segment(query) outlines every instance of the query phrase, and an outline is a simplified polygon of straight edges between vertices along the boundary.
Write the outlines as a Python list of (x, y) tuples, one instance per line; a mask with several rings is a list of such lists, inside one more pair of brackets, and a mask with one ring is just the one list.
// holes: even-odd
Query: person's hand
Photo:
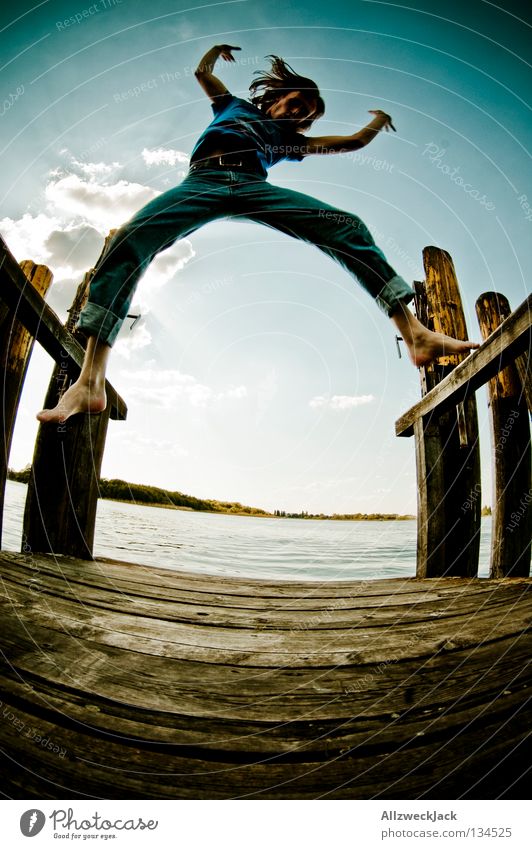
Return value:
[(240, 47), (224, 44), (222, 45), (217, 45), (218, 49), (219, 49), (221, 58), (226, 61), (230, 61), (235, 62), (236, 60), (232, 55), (232, 51), (241, 50)]
[(368, 110), (370, 114), (374, 114), (374, 115), (382, 117), (386, 119), (386, 121), (384, 125), (384, 129), (388, 132), (391, 128), (395, 133), (397, 131), (392, 122), (391, 116), (381, 110)]

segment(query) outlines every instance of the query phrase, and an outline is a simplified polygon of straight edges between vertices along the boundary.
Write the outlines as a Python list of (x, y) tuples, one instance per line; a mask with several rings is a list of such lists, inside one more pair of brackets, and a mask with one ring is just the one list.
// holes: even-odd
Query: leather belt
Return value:
[(191, 163), (189, 167), (189, 171), (193, 171), (202, 168), (208, 168), (212, 169), (225, 168), (231, 169), (235, 168), (260, 173), (261, 170), (257, 154), (246, 152), (241, 153), (228, 153), (210, 157)]

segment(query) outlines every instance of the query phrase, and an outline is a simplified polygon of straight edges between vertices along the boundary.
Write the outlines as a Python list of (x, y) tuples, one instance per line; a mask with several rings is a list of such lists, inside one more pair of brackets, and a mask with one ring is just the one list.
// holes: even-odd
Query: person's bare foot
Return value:
[(425, 366), (440, 357), (468, 353), (473, 349), (481, 347), (477, 342), (459, 340), (441, 333), (432, 331), (422, 324), (419, 320), (409, 309), (406, 303), (402, 302), (392, 315), (391, 319), (399, 331), (407, 347), (409, 356), (413, 364), (417, 367)]
[(458, 340), (440, 333), (434, 332), (422, 326), (422, 331), (418, 332), (410, 339), (403, 337), (411, 360), (416, 367), (424, 366), (443, 356), (468, 353), (473, 349), (478, 348), (480, 344), (469, 341)]
[(78, 413), (98, 413), (104, 410), (107, 402), (104, 383), (93, 384), (78, 380), (73, 384), (69, 388), (63, 395), (55, 408), (42, 410), (36, 415), (37, 419), (43, 423), (63, 423), (71, 416)]

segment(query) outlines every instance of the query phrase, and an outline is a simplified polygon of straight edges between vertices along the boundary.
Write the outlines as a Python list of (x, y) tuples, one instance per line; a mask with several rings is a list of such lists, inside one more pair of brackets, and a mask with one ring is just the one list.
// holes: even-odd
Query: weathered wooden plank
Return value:
[(146, 588), (146, 595), (153, 591), (167, 593), (173, 589), (195, 592), (208, 595), (217, 594), (231, 597), (235, 600), (245, 597), (261, 600), (320, 599), (371, 597), (377, 598), (430, 592), (453, 593), (459, 588), (463, 591), (472, 587), (491, 593), (491, 585), (483, 579), (458, 577), (430, 580), (418, 579), (412, 576), (380, 579), (329, 581), (288, 581), (213, 575), (149, 566), (101, 557), (93, 561), (87, 561), (67, 556), (39, 553), (27, 549), (24, 553), (0, 551), (0, 564), (17, 564), (34, 572), (47, 569), (70, 580), (102, 581), (107, 585), (116, 580), (133, 587), (137, 584)]
[[(27, 623), (28, 632), (58, 650), (65, 645), (86, 640), (94, 649), (97, 645), (141, 652), (146, 655), (186, 660), (195, 660), (223, 665), (230, 664), (263, 667), (273, 666), (318, 668), (340, 664), (379, 664), (390, 660), (426, 657), (446, 644), (472, 648), (477, 644), (480, 633), (486, 641), (499, 639), (509, 631), (505, 623), (506, 613), (501, 610), (498, 615), (471, 616), (469, 621), (442, 621), (432, 627), (404, 624), (379, 633), (378, 629), (338, 629), (318, 632), (304, 631), (270, 630), (266, 633), (235, 628), (164, 623), (138, 616), (117, 618), (106, 612), (94, 613), (84, 621), (65, 618), (63, 630), (53, 628), (53, 612), (38, 611), (30, 608), (25, 616), (19, 608), (15, 615)], [(527, 629), (526, 616), (531, 616), (529, 608), (526, 613), (516, 613), (514, 636)], [(13, 615), (4, 611), (6, 626), (18, 633)], [(36, 650), (29, 644), (28, 651)], [(74, 670), (77, 663), (73, 654)], [(11, 639), (6, 631), (5, 640)]]
[[(80, 368), (83, 360), (84, 350), (64, 327), (55, 313), (31, 287), (27, 285), (27, 280), (3, 239), (0, 236), (0, 264), (1, 298), (16, 315), (18, 319), (56, 362), (70, 360)], [(106, 390), (112, 419), (125, 420), (127, 413), (127, 405), (112, 386), (106, 381)]]
[[(209, 588), (211, 578), (116, 562), (86, 562), (73, 558), (3, 552), (0, 651), (2, 669), (0, 741), (5, 775), (3, 792), (19, 798), (188, 798), (396, 798), (466, 796), (470, 787), (480, 788), (487, 772), (499, 795), (513, 783), (523, 761), (522, 747), (530, 726), (526, 711), (532, 679), (531, 664), (532, 579), (445, 579), (338, 582), (327, 595), (325, 585), (224, 579)], [(319, 617), (341, 599), (326, 629)], [(218, 618), (198, 623), (194, 609)], [(152, 597), (140, 595), (150, 580)], [(55, 749), (40, 746), (40, 736)]]
[[(457, 577), (425, 580), (410, 576), (391, 578), (359, 579), (345, 579), (341, 581), (292, 580), (288, 581), (213, 575), (157, 567), (148, 567), (100, 557), (87, 565), (86, 561), (40, 554), (36, 559), (37, 563), (46, 562), (52, 565), (56, 560), (59, 571), (72, 565), (73, 573), (98, 575), (106, 581), (120, 580), (121, 575), (132, 586), (137, 583), (153, 585), (153, 568), (158, 575), (157, 586), (163, 587), (165, 592), (173, 587), (209, 595), (217, 593), (235, 598), (246, 597), (263, 601), (275, 598), (284, 603), (292, 599), (333, 599), (348, 596), (352, 598), (367, 598), (399, 597), (403, 595), (433, 593), (444, 594), (468, 591), (473, 588), (477, 591), (493, 592), (493, 586), (503, 586), (505, 581), (494, 585), (483, 579)], [(0, 552), (0, 564), (4, 557), (20, 562), (24, 556), (13, 552)]]
[[(509, 727), (502, 711), (485, 717), (482, 706), (457, 712), (455, 725), (436, 723), (430, 718), (420, 725), (421, 731), (397, 726), (397, 741), (387, 746), (369, 740), (364, 744), (338, 752), (334, 746), (325, 748), (319, 761), (294, 757), (292, 761), (258, 757), (254, 763), (220, 757), (210, 759), (200, 750), (195, 757), (183, 757), (175, 747), (146, 748), (134, 740), (95, 738), (83, 729), (62, 728), (60, 739), (65, 755), (61, 757), (32, 742), (30, 737), (12, 730), (10, 739), (4, 722), (0, 730), (4, 751), (17, 751), (6, 777), (8, 788), (18, 788), (42, 798), (88, 797), (125, 798), (315, 798), (326, 796), (341, 798), (442, 798), (442, 786), (451, 789), (450, 797), (467, 796), (469, 789), (489, 771), (492, 789), (499, 795), (515, 778), (515, 767), (522, 759), (512, 760), (509, 772), (497, 773), (497, 766), (513, 748), (519, 745), (524, 723), (520, 706), (514, 702), (508, 706), (515, 720)], [(40, 717), (38, 728), (47, 739), (57, 739), (57, 725)], [(17, 719), (33, 732), (33, 715), (18, 707)], [(479, 752), (477, 760), (470, 757), (470, 751)], [(405, 756), (409, 761), (405, 771)]]
[[(233, 657), (224, 664), (210, 663), (201, 652), (183, 658), (164, 653), (156, 642), (146, 650), (147, 638), (139, 639), (139, 652), (131, 651), (131, 641), (98, 642), (73, 634), (69, 639), (43, 627), (32, 629), (32, 636), (44, 639), (41, 652), (27, 643), (15, 646), (12, 625), (9, 621), (10, 634), (6, 635), (5, 652), (11, 673), (40, 691), (49, 687), (76, 694), (92, 704), (107, 703), (106, 714), (120, 704), (131, 720), (141, 720), (144, 712), (161, 711), (173, 715), (271, 723), (307, 718), (331, 720), (351, 715), (354, 708), (358, 717), (377, 717), (427, 704), (451, 704), (465, 694), (477, 701), (496, 691), (502, 681), (523, 680), (530, 685), (530, 633), (508, 634), (500, 626), (480, 648), (458, 637), (443, 642), (431, 640), (432, 653), (416, 658), (401, 657), (399, 653), (368, 663), (330, 656), (328, 666), (314, 666), (312, 654), (307, 655), (307, 664), (299, 667), (285, 666), (279, 657), (272, 658), (269, 665), (242, 665)], [(89, 664), (87, 670), (79, 670), (79, 663)], [(76, 666), (74, 646), (78, 648), (79, 658)]]
[[(355, 610), (374, 608), (373, 613), (404, 610), (431, 602), (441, 605), (446, 595), (450, 594), (454, 601), (460, 593), (460, 586), (434, 586), (429, 581), (417, 588), (410, 578), (404, 586), (396, 580), (387, 593), (373, 593), (359, 581), (348, 582), (333, 595), (321, 595), (320, 588), (293, 595), (269, 595), (222, 592), (220, 588), (191, 589), (187, 583), (162, 586), (129, 580), (121, 580), (113, 575), (63, 565), (58, 569), (50, 559), (46, 560), (33, 553), (31, 561), (24, 562), (20, 554), (17, 559), (10, 554), (5, 557), (0, 556), (1, 571), (4, 578), (23, 583), (46, 582), (46, 590), (51, 593), (56, 586), (61, 594), (64, 589), (90, 588), (108, 595), (120, 606), (120, 595), (124, 600), (124, 606), (131, 600), (144, 604), (157, 604), (161, 613), (167, 608), (172, 611), (175, 605), (222, 608), (249, 611), (300, 611), (339, 610)], [(467, 598), (481, 594), (491, 594), (497, 585), (490, 586), (484, 579), (473, 579), (461, 587), (462, 597)]]
[[(339, 678), (344, 684), (362, 682), (364, 691), (391, 664), (401, 664), (401, 669), (416, 673), (431, 662), (432, 653), (466, 651), (476, 656), (468, 674), (475, 675), (478, 662), (476, 658), (479, 633), (492, 654), (506, 640), (505, 649), (512, 648), (512, 657), (519, 655), (519, 663), (526, 662), (526, 649), (517, 651), (519, 640), (530, 648), (527, 617), (518, 613), (515, 627), (510, 633), (505, 623), (506, 613), (502, 610), (486, 613), (480, 622), (471, 615), (468, 621), (442, 622), (438, 627), (410, 629), (400, 625), (398, 640), (376, 630), (371, 634), (346, 628), (340, 639), (337, 630), (319, 635), (300, 633), (308, 642), (292, 645), (276, 632), (264, 634), (254, 644), (249, 634), (209, 638), (205, 631), (198, 636), (190, 627), (167, 628), (166, 632), (137, 623), (129, 627), (125, 622), (93, 620), (80, 621), (60, 611), (62, 630), (53, 626), (53, 613), (39, 614), (27, 610), (24, 616), (16, 608), (16, 614), (25, 625), (30, 641), (42, 640), (47, 651), (38, 650), (25, 638), (20, 638), (12, 614), (6, 616), (5, 654), (17, 669), (22, 663), (28, 672), (46, 669), (47, 657), (61, 664), (61, 674), (77, 675), (76, 659), (72, 652), (73, 646), (93, 666), (98, 656), (102, 658), (101, 667), (109, 662), (111, 691), (119, 698), (120, 689), (112, 671), (121, 652), (120, 666), (124, 675), (139, 676), (148, 674), (147, 683), (160, 672), (163, 679), (161, 686), (166, 688), (165, 669), (174, 685), (181, 675), (196, 664), (202, 664), (194, 674), (218, 681), (218, 691), (227, 690), (227, 682), (258, 681), (253, 687), (258, 691), (267, 684), (271, 695), (272, 689), (269, 680), (272, 675), (289, 688), (297, 681), (297, 697), (303, 703), (302, 687), (307, 676), (312, 683), (311, 690), (326, 691), (325, 682), (331, 679), (331, 669), (339, 671)], [(360, 703), (364, 698), (357, 683), (353, 689)], [(152, 697), (149, 692), (137, 697), (149, 701)], [(440, 671), (447, 665), (442, 661), (437, 665)]]
[(397, 436), (412, 436), (415, 419), (444, 412), (470, 396), (481, 386), (522, 353), (531, 349), (532, 306), (532, 296), (529, 296), (500, 326), (483, 344), (456, 367), (454, 371), (426, 395), (422, 400), (412, 407), (397, 420), (395, 428)]
[[(139, 610), (147, 610), (146, 604), (156, 603), (159, 618), (166, 618), (176, 602), (193, 608), (230, 610), (269, 614), (273, 610), (290, 612), (299, 611), (309, 617), (322, 610), (326, 616), (334, 611), (351, 610), (355, 613), (366, 612), (368, 617), (399, 616), (413, 608), (433, 602), (439, 615), (443, 615), (449, 604), (462, 607), (470, 602), (479, 607), (496, 598), (510, 599), (509, 593), (514, 591), (512, 581), (489, 582), (483, 579), (387, 579), (345, 582), (327, 593), (327, 584), (311, 584), (307, 587), (293, 581), (291, 592), (288, 585), (280, 583), (277, 595), (271, 582), (265, 587), (258, 580), (251, 584), (239, 578), (225, 579), (223, 586), (213, 583), (209, 576), (189, 576), (131, 564), (124, 566), (122, 580), (116, 564), (104, 564), (100, 561), (87, 562), (78, 559), (29, 553), (0, 552), (0, 568), (5, 581), (11, 580), (35, 590), (44, 585), (46, 592), (62, 595), (81, 592), (80, 586), (102, 590), (101, 599), (108, 597), (115, 609), (128, 608), (131, 613), (131, 604), (139, 603)], [(138, 576), (140, 581), (131, 581), (132, 576)]]
[[(6, 309), (3, 319), (2, 333), (0, 339), (0, 369), (3, 377), (2, 384), (2, 403), (0, 407), (0, 431), (2, 435), (3, 447), (0, 458), (0, 545), (2, 531), (5, 489), (10, 451), (18, 407), (34, 343), (34, 338), (13, 313)], [(20, 268), (31, 286), (43, 299), (52, 282), (53, 276), (50, 270), (44, 265), (37, 265), (29, 260), (22, 262)], [(0, 298), (2, 294), (1, 280), (0, 282)]]
[(429, 617), (450, 620), (457, 615), (463, 616), (469, 611), (476, 615), (485, 606), (491, 610), (499, 606), (508, 607), (513, 596), (508, 592), (490, 593), (487, 597), (484, 591), (476, 592), (471, 587), (466, 593), (454, 594), (446, 600), (443, 595), (408, 596), (398, 605), (392, 595), (386, 605), (371, 598), (365, 602), (361, 600), (354, 604), (349, 598), (335, 600), (333, 604), (325, 603), (320, 606), (292, 605), (288, 608), (269, 605), (265, 607), (226, 606), (222, 600), (180, 600), (147, 599), (115, 587), (107, 589), (84, 584), (68, 582), (51, 576), (33, 578), (23, 571), (14, 574), (4, 572), (3, 576), (5, 597), (15, 606), (28, 585), (32, 591), (34, 600), (39, 599), (40, 605), (72, 617), (79, 613), (78, 601), (84, 605), (82, 618), (86, 617), (88, 607), (139, 616), (150, 617), (170, 622), (225, 626), (228, 622), (234, 627), (262, 630), (316, 631), (343, 628), (353, 629), (392, 626), (423, 622)]
[[(207, 594), (218, 593), (238, 599), (243, 596), (261, 599), (334, 598), (338, 596), (343, 597), (347, 588), (351, 596), (388, 596), (392, 593), (397, 594), (435, 591), (437, 584), (422, 584), (413, 577), (390, 579), (327, 581), (282, 581), (214, 575), (198, 572), (194, 573), (156, 567), (157, 581), (154, 586), (154, 568), (101, 557), (91, 562), (71, 557), (33, 552), (28, 548), (22, 553), (0, 551), (0, 563), (18, 563), (33, 570), (49, 569), (73, 579), (83, 580), (88, 576), (95, 580), (103, 580), (107, 583), (115, 579), (131, 585), (139, 584), (148, 595), (151, 588), (165, 593), (174, 587)], [(177, 551), (176, 562), (180, 556)]]
[[(511, 363), (488, 382), (488, 394), (491, 417), (493, 496), (492, 540), (490, 570), (490, 577), (529, 576), (532, 541), (532, 507), (531, 452), (530, 429), (528, 411), (516, 365)], [(493, 292), (481, 294), (476, 303), (476, 310), (483, 339), (489, 337), (511, 313), (509, 302), (503, 295)]]
[[(141, 779), (137, 789), (149, 794), (159, 782), (164, 784), (163, 793), (188, 795), (201, 787), (194, 787), (194, 776), (203, 776), (205, 780), (212, 783), (212, 790), (229, 795), (254, 791), (261, 779), (273, 788), (280, 783), (285, 786), (276, 790), (281, 797), (287, 793), (286, 783), (292, 782), (297, 775), (298, 751), (294, 751), (292, 763), (277, 764), (257, 758), (258, 764), (240, 774), (241, 761), (223, 756), (216, 761), (216, 752), (197, 751), (197, 757), (182, 758), (177, 747), (170, 749), (146, 747), (133, 740), (120, 744), (120, 737), (108, 738), (87, 734), (87, 726), (78, 727), (76, 736), (71, 725), (60, 729), (62, 744), (66, 746), (68, 757), (61, 764), (47, 752), (41, 752), (27, 740), (15, 740), (39, 768), (38, 772), (60, 781), (68, 777), (70, 788), (82, 786), (89, 793), (92, 781), (107, 789), (104, 795), (112, 794), (124, 779)], [(518, 743), (523, 726), (519, 721), (519, 697), (508, 698), (508, 712), (501, 707), (496, 718), (491, 714), (486, 717), (483, 704), (463, 711), (459, 708), (452, 717), (447, 714), (439, 729), (430, 715), (423, 720), (413, 717), (415, 729), (408, 722), (409, 716), (386, 723), (395, 725), (397, 738), (395, 745), (382, 746), (371, 732), (363, 744), (339, 754), (334, 742), (319, 762), (307, 761), (308, 790), (318, 795), (322, 791), (330, 792), (343, 781), (351, 781), (358, 775), (367, 794), (373, 780), (367, 773), (377, 773), (385, 786), (401, 777), (401, 772), (389, 763), (394, 753), (408, 748), (409, 767), (413, 765), (418, 753), (427, 758), (436, 753), (434, 764), (444, 761), (442, 768), (433, 770), (432, 780), (437, 783), (438, 777), (448, 775), (450, 766), (456, 768), (461, 759), (455, 750), (447, 762), (453, 739), (460, 737), (460, 746), (471, 752), (461, 734), (467, 729), (467, 741), (484, 747), (489, 740), (508, 745), (510, 741), (503, 719), (510, 713), (514, 718), (511, 728), (513, 744)], [(39, 718), (39, 728), (51, 737), (55, 725)], [(476, 718), (480, 719), (484, 736), (477, 738), (474, 727)], [(20, 721), (30, 725), (34, 715), (18, 713)], [(313, 724), (307, 730), (318, 737), (321, 729)], [(204, 785), (202, 798), (209, 794)], [(86, 783), (79, 785), (80, 773)], [(335, 769), (333, 775), (327, 771), (331, 766)], [(65, 721), (68, 713), (57, 719)], [(443, 749), (438, 754), (438, 741)], [(2, 732), (6, 730), (7, 723), (3, 723)], [(404, 777), (404, 754), (398, 759), (403, 761)], [(342, 761), (347, 768), (343, 773)]]
[[(314, 629), (303, 613), (300, 627), (279, 629), (245, 628), (236, 620), (231, 628), (227, 621), (219, 627), (205, 623), (161, 620), (139, 614), (118, 613), (112, 610), (90, 606), (80, 599), (81, 611), (69, 601), (63, 605), (54, 597), (50, 606), (45, 595), (32, 593), (25, 603), (21, 601), (21, 589), (16, 588), (3, 606), (5, 622), (23, 620), (30, 634), (44, 628), (50, 630), (45, 642), (61, 645), (70, 638), (90, 640), (91, 644), (113, 645), (168, 657), (205, 660), (214, 663), (237, 663), (252, 666), (267, 666), (272, 663), (287, 666), (325, 666), (339, 663), (360, 664), (385, 662), (390, 658), (424, 657), (444, 645), (474, 646), (481, 640), (499, 639), (502, 634), (518, 634), (527, 628), (532, 607), (528, 585), (520, 585), (518, 595), (506, 596), (506, 604), (481, 605), (477, 611), (466, 610), (456, 618), (431, 615), (422, 623), (397, 621), (369, 626), (364, 621), (357, 627)], [(506, 621), (510, 612), (514, 616), (511, 625)]]
[[(297, 695), (299, 711), (292, 719), (279, 721), (274, 714), (290, 699), (286, 694), (249, 688), (248, 701), (267, 703), (265, 713), (254, 719), (242, 692), (242, 707), (238, 721), (226, 719), (219, 712), (224, 700), (223, 693), (216, 699), (210, 687), (219, 688), (219, 681), (208, 681), (192, 703), (192, 713), (186, 713), (186, 684), (179, 682), (184, 699), (179, 697), (179, 710), (157, 710), (155, 706), (134, 709), (128, 703), (56, 684), (34, 675), (27, 683), (12, 671), (6, 671), (3, 697), (11, 704), (31, 701), (36, 715), (46, 715), (52, 709), (65, 718), (66, 724), (79, 723), (97, 735), (126, 735), (140, 743), (173, 746), (181, 754), (202, 748), (209, 758), (215, 753), (231, 758), (252, 759), (260, 755), (290, 755), (295, 761), (304, 752), (316, 759), (322, 757), (324, 744), (337, 750), (363, 745), (369, 741), (380, 746), (396, 742), (398, 731), (415, 733), (432, 721), (446, 722), (449, 730), (455, 720), (454, 712), (459, 701), (461, 711), (475, 708), (500, 696), (499, 686), (502, 682), (507, 695), (501, 698), (505, 710), (512, 704), (520, 703), (530, 683), (530, 675), (515, 665), (507, 670), (503, 651), (499, 650), (495, 663), (499, 678), (490, 668), (489, 681), (471, 675), (467, 659), (455, 663), (459, 681), (452, 688), (448, 680), (455, 672), (449, 664), (446, 686), (437, 688), (426, 676), (411, 675), (409, 681), (397, 666), (372, 677), (382, 686), (375, 684), (362, 694), (366, 702), (361, 705), (353, 678), (345, 677), (348, 685), (342, 689), (340, 680), (326, 680), (320, 693), (301, 692), (302, 683), (292, 681), (293, 693)], [(239, 693), (246, 682), (235, 678), (233, 689)], [(196, 709), (199, 701), (205, 710), (200, 716)], [(198, 674), (187, 686), (194, 688)], [(464, 688), (457, 700), (458, 687)]]
[[(65, 598), (89, 598), (96, 603), (107, 600), (116, 611), (132, 612), (131, 604), (138, 604), (140, 610), (154, 609), (158, 618), (172, 617), (173, 612), (183, 612), (197, 608), (204, 610), (222, 609), (236, 616), (243, 614), (259, 615), (273, 613), (311, 617), (318, 612), (329, 613), (348, 611), (355, 615), (366, 613), (372, 617), (388, 617), (390, 612), (396, 617), (414, 612), (418, 609), (433, 609), (442, 615), (450, 604), (462, 610), (473, 606), (477, 609), (485, 604), (497, 603), (514, 595), (513, 581), (505, 579), (492, 582), (483, 579), (423, 580), (407, 579), (404, 587), (398, 579), (390, 579), (387, 595), (381, 591), (386, 589), (387, 579), (374, 582), (380, 585), (381, 593), (375, 594), (370, 581), (345, 582), (344, 588), (338, 588), (335, 595), (302, 594), (293, 596), (273, 595), (269, 586), (269, 594), (264, 596), (257, 590), (254, 595), (233, 592), (241, 584), (237, 578), (228, 584), (228, 591), (225, 595), (219, 587), (199, 592), (190, 589), (189, 581), (157, 589), (158, 569), (152, 569), (151, 586), (144, 591), (144, 585), (118, 580), (115, 575), (105, 575), (96, 568), (98, 564), (88, 563), (86, 570), (66, 569), (66, 558), (55, 569), (52, 556), (23, 555), (4, 551), (0, 558), (7, 593), (9, 582), (32, 589), (35, 598), (41, 591)], [(529, 585), (524, 579), (516, 584), (515, 592), (519, 593)], [(72, 560), (76, 566), (84, 561)], [(301, 585), (294, 583), (295, 589), (301, 589)], [(414, 593), (415, 585), (419, 585), (419, 591)]]
[(524, 399), (530, 413), (532, 414), (532, 350), (529, 349), (523, 354), (516, 358), (515, 362), (521, 384)]
[[(91, 655), (89, 646), (82, 643), (78, 664), (89, 664), (85, 670), (76, 669), (73, 659), (53, 653), (46, 664), (46, 653), (23, 656), (5, 668), (4, 700), (9, 698), (16, 681), (25, 683), (28, 700), (49, 706), (51, 693), (63, 707), (65, 717), (71, 716), (72, 705), (78, 704), (77, 717), (100, 732), (113, 733), (122, 725), (122, 733), (132, 732), (148, 740), (214, 745), (216, 740), (244, 738), (255, 733), (267, 732), (271, 737), (259, 746), (271, 752), (299, 739), (301, 745), (310, 737), (306, 723), (319, 724), (320, 734), (347, 733), (343, 726), (355, 717), (357, 725), (348, 732), (355, 743), (358, 734), (386, 735), (387, 726), (402, 718), (415, 723), (419, 718), (436, 717), (442, 712), (453, 714), (455, 706), (489, 705), (499, 696), (503, 701), (496, 707), (504, 709), (503, 694), (530, 698), (525, 691), (531, 684), (530, 665), (526, 661), (531, 639), (523, 637), (518, 642), (519, 651), (514, 655), (509, 640), (478, 648), (473, 654), (463, 648), (435, 655), (422, 664), (399, 662), (359, 670), (355, 667), (333, 668), (312, 677), (310, 668), (291, 675), (271, 669), (268, 674), (228, 666), (224, 677), (204, 664), (182, 664), (154, 658), (149, 668), (144, 657), (135, 658), (134, 668), (122, 665), (126, 653), (102, 646)], [(167, 674), (175, 668), (175, 679)]]

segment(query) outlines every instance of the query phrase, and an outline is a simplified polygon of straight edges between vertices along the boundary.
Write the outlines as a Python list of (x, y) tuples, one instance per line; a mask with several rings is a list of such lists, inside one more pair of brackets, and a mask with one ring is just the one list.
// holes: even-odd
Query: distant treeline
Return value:
[[(416, 519), (414, 515), (383, 514), (379, 513), (327, 514), (315, 514), (304, 511), (293, 513), (277, 509), (272, 513), (262, 509), (243, 505), (238, 502), (222, 502), (210, 499), (201, 499), (179, 492), (148, 485), (131, 483), (118, 479), (108, 479), (102, 478), (99, 483), (100, 497), (103, 498), (165, 507), (217, 513), (300, 519), (371, 521), (390, 521)], [(8, 470), (8, 479), (28, 484), (31, 470), (29, 466), (20, 471)], [(491, 507), (482, 507), (482, 515), (491, 515)]]
[(101, 479), (99, 484), (100, 492), (100, 497), (111, 499), (171, 507), (185, 508), (198, 511), (225, 513), (234, 513), (252, 515), (270, 515), (265, 511), (259, 508), (246, 506), (236, 502), (221, 502), (210, 499), (201, 499), (176, 491), (171, 491), (154, 486), (129, 483), (119, 479)]
[(8, 467), (7, 477), (8, 479), (23, 483), (28, 483), (30, 475), (31, 467), (27, 466), (22, 470), (18, 472), (9, 468)]
[(413, 515), (407, 514), (407, 515), (372, 513), (335, 514), (329, 515), (321, 513), (315, 514), (304, 511), (297, 513), (291, 513), (279, 510), (275, 510), (273, 515), (283, 518), (289, 518), (321, 520), (340, 520), (363, 521), (369, 520), (374, 521), (409, 520), (417, 518)]
[[(201, 499), (176, 491), (172, 491), (149, 485), (131, 483), (118, 479), (108, 479), (102, 478), (99, 482), (99, 497), (109, 499), (132, 502), (143, 504), (210, 512), (266, 516), (273, 515), (259, 508), (249, 507), (236, 502), (223, 502)], [(10, 469), (7, 474), (9, 479), (23, 483), (28, 483), (30, 475), (30, 466), (18, 472)]]

